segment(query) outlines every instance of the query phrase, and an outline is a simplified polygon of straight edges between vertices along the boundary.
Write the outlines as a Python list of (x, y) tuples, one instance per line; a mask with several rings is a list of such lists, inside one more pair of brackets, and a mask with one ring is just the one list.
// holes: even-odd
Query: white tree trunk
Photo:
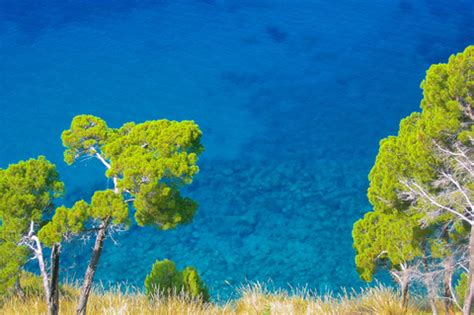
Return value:
[(37, 236), (33, 235), (29, 237), (32, 239), (30, 240), (34, 241), (35, 245), (35, 254), (38, 261), (38, 263), (43, 284), (43, 288), (45, 293), (45, 297), (46, 303), (48, 306), (48, 311), (50, 308), (51, 293), (48, 276), (44, 260), (43, 252), (41, 244)]

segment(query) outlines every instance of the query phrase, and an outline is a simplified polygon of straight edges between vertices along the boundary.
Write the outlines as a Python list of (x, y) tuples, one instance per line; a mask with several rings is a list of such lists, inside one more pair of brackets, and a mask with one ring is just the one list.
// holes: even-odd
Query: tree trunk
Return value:
[(409, 270), (407, 270), (406, 266), (402, 265), (400, 271), (390, 271), (390, 275), (391, 274), (393, 279), (397, 282), (400, 287), (401, 297), (401, 305), (405, 310), (408, 304), (409, 286)]
[(474, 226), (471, 226), (469, 245), (469, 272), (468, 276), (469, 282), (469, 286), (468, 286), (464, 301), (463, 311), (463, 315), (469, 315), (471, 314), (472, 304), (474, 296), (474, 278), (473, 274), (474, 270)]
[(15, 290), (17, 295), (23, 300), (26, 298), (26, 295), (22, 287), (21, 288), (20, 278), (20, 274), (18, 274), (15, 283)]
[(409, 285), (408, 281), (406, 279), (402, 279), (404, 280), (400, 283), (401, 291), (402, 305), (403, 309), (406, 309), (408, 305), (408, 301)]
[(88, 299), (92, 286), (93, 278), (96, 271), (97, 267), (101, 254), (104, 240), (105, 240), (106, 232), (110, 219), (111, 218), (105, 218), (102, 223), (97, 234), (91, 258), (84, 277), (84, 281), (82, 286), (78, 304), (76, 311), (76, 314), (85, 315), (87, 306)]
[(451, 289), (452, 289), (452, 285), (453, 267), (452, 257), (449, 257), (445, 259), (444, 282), (444, 301), (445, 311), (446, 315), (455, 315), (455, 309), (452, 300), (453, 293)]
[(32, 241), (34, 241), (36, 245), (35, 254), (38, 261), (41, 276), (43, 284), (43, 288), (45, 293), (45, 299), (46, 303), (48, 306), (48, 311), (50, 308), (50, 296), (51, 296), (48, 276), (44, 260), (44, 258), (41, 244), (37, 236), (34, 235), (30, 237)]
[[(431, 287), (428, 290), (429, 294), (428, 292), (429, 298), (429, 302), (432, 312), (433, 315), (438, 315), (438, 312), (436, 304), (436, 299), (433, 293), (433, 288)], [(430, 283), (429, 285), (431, 286), (433, 284)]]
[[(455, 310), (453, 300), (452, 284), (452, 280), (454, 269), (454, 260), (453, 256), (448, 253), (448, 255), (444, 259), (443, 263), (444, 267), (443, 278), (443, 293), (444, 297), (443, 301), (446, 315), (455, 315)], [(442, 237), (448, 246), (449, 250), (450, 239), (449, 234), (449, 225), (445, 225), (442, 230)]]
[(48, 306), (48, 313), (51, 315), (57, 315), (59, 311), (59, 270), (59, 266), (60, 252), (61, 246), (58, 242), (57, 244), (53, 244), (51, 251), (51, 266), (50, 289), (50, 294)]
[(434, 284), (434, 282), (430, 273), (429, 274), (428, 262), (426, 257), (423, 258), (423, 262), (425, 273), (425, 285), (427, 289), (428, 293), (428, 297), (430, 305), (432, 312), (433, 315), (438, 315), (438, 312), (436, 304), (436, 294)]

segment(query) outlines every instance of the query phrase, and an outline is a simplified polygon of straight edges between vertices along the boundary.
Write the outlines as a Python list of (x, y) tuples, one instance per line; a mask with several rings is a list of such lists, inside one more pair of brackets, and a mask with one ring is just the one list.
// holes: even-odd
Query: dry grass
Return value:
[(278, 291), (271, 291), (264, 285), (258, 283), (246, 286), (242, 290), (242, 296), (235, 304), (235, 310), (236, 314), (345, 314), (378, 314), (382, 315), (403, 314), (421, 314), (426, 313), (419, 308), (414, 304), (410, 304), (405, 311), (401, 306), (400, 297), (398, 293), (392, 289), (381, 285), (355, 293), (357, 292), (346, 293), (335, 296), (329, 293), (323, 295), (319, 295), (309, 290), (303, 289), (298, 289), (291, 292), (282, 290)]
[[(211, 303), (203, 303), (198, 300), (187, 297), (181, 294), (175, 294), (171, 297), (157, 297), (154, 301), (150, 301), (141, 293), (133, 287), (109, 289), (96, 288), (89, 301), (88, 308), (88, 314), (161, 314), (171, 315), (182, 314), (197, 315), (220, 314), (224, 315), (231, 314), (247, 315), (260, 314), (283, 314), (288, 315), (295, 314), (384, 314), (388, 315), (411, 314), (430, 314), (413, 303), (405, 310), (401, 309), (399, 294), (392, 289), (380, 285), (357, 293), (353, 292), (335, 296), (328, 294), (320, 296), (308, 290), (302, 289), (289, 292), (281, 290), (277, 291), (271, 290), (265, 285), (257, 283), (240, 288), (241, 298), (223, 305)], [(15, 296), (3, 297), (0, 307), (0, 314), (10, 315), (17, 314), (46, 314), (46, 306), (38, 289), (38, 280), (22, 281), (29, 296), (24, 301)], [(78, 290), (72, 285), (65, 285), (62, 289), (62, 295), (60, 303), (60, 314), (74, 314)]]

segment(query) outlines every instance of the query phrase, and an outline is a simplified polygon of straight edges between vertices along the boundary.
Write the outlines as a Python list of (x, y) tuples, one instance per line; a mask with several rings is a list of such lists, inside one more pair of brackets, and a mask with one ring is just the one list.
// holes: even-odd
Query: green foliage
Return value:
[[(164, 120), (150, 121), (140, 124), (129, 123), (115, 132), (103, 148), (105, 155), (111, 162), (111, 168), (107, 173), (108, 177), (117, 176), (123, 176), (121, 184), (133, 191), (137, 190), (143, 182), (151, 182), (160, 180), (165, 178), (178, 183), (190, 183), (194, 175), (198, 172), (197, 161), (197, 155), (203, 151), (200, 142), (201, 132), (196, 124), (191, 121), (180, 122)], [(144, 172), (148, 178), (144, 180), (143, 176)]]
[[(89, 115), (80, 115), (73, 119), (70, 129), (63, 132), (62, 137), (63, 143), (66, 148), (65, 155), (65, 161), (70, 164), (82, 157), (94, 156), (102, 160), (107, 169), (106, 176), (113, 179), (116, 184), (117, 191), (129, 195), (133, 201), (136, 222), (140, 225), (152, 225), (164, 230), (173, 228), (178, 225), (190, 222), (197, 208), (197, 204), (189, 198), (182, 197), (179, 190), (182, 186), (190, 183), (199, 170), (197, 160), (203, 149), (200, 141), (202, 133), (193, 121), (184, 121), (180, 122), (165, 120), (148, 121), (140, 124), (130, 122), (117, 129), (107, 127), (106, 123), (100, 118)], [(105, 217), (107, 213), (97, 214), (101, 218)]]
[(90, 205), (83, 200), (76, 202), (72, 208), (62, 207), (57, 208), (55, 213), (51, 220), (45, 225), (41, 229), (38, 234), (39, 238), (46, 246), (50, 246), (55, 243), (60, 243), (65, 236), (69, 236), (76, 235), (84, 231), (89, 221), (98, 219), (102, 220), (109, 219), (116, 225), (122, 224), (129, 225), (128, 207), (121, 194), (116, 194), (111, 190), (95, 191)]
[(151, 295), (155, 293), (159, 289), (175, 288), (179, 287), (180, 283), (180, 273), (177, 271), (175, 263), (167, 259), (161, 261), (156, 261), (152, 267), (150, 274), (146, 276), (145, 283), (145, 287), (147, 295)]
[(90, 115), (80, 115), (73, 118), (70, 129), (63, 132), (61, 137), (64, 146), (67, 148), (64, 153), (64, 159), (66, 163), (70, 165), (83, 155), (91, 155), (95, 154), (95, 148), (105, 143), (109, 135), (109, 129), (103, 120), (97, 117)]
[[(379, 152), (376, 158), (376, 162), (369, 175), (370, 185), (368, 192), (368, 198), (372, 205), (379, 211), (389, 212), (405, 206), (405, 203), (398, 198), (397, 191), (401, 190), (401, 185), (398, 179), (397, 174), (405, 171), (407, 167), (406, 163), (403, 163), (403, 158), (399, 149), (398, 142), (398, 138), (393, 136), (385, 139), (380, 142), (380, 147)], [(400, 163), (392, 164), (395, 161), (400, 161)]]
[(91, 211), (90, 206), (82, 200), (75, 203), (73, 207), (69, 209), (64, 206), (57, 208), (53, 217), (47, 224), (42, 227), (38, 234), (39, 239), (47, 246), (51, 246), (55, 243), (60, 243), (64, 236), (78, 234), (83, 231)]
[(181, 271), (177, 270), (176, 265), (171, 260), (166, 259), (164, 260), (155, 262), (150, 273), (145, 280), (145, 288), (147, 296), (152, 297), (158, 293), (166, 295), (172, 294), (175, 292), (183, 292), (193, 297), (198, 297), (207, 302), (210, 298), (208, 291), (204, 283), (199, 276), (197, 270), (192, 267), (187, 267)]
[(452, 56), (447, 64), (439, 64), (431, 66), (427, 73), (426, 78), (421, 85), (424, 97), (421, 103), (422, 113), (413, 113), (408, 117), (402, 120), (398, 135), (389, 137), (381, 141), (380, 148), (375, 164), (369, 175), (370, 183), (368, 194), (369, 200), (377, 211), (395, 210), (404, 211), (409, 204), (399, 199), (398, 194), (403, 188), (400, 183), (400, 178), (409, 177), (423, 183), (429, 183), (434, 179), (439, 162), (434, 154), (433, 146), (434, 142), (450, 147), (454, 144), (454, 140), (459, 139), (465, 141), (473, 133), (474, 127), (470, 124), (463, 123), (474, 119), (472, 110), (474, 87), (474, 46), (470, 46), (462, 53)]
[(129, 224), (128, 207), (124, 200), (122, 195), (114, 193), (112, 190), (106, 190), (104, 191), (99, 191), (95, 192), (92, 198), (90, 210), (90, 216), (95, 219), (100, 219), (104, 220), (107, 218), (111, 218), (113, 223), (117, 225), (122, 224)]
[(403, 178), (409, 177), (423, 183), (429, 182), (434, 179), (436, 174), (434, 166), (438, 164), (431, 148), (432, 140), (426, 142), (422, 135), (421, 121), (421, 115), (418, 113), (413, 113), (409, 116), (401, 121), (398, 135), (389, 137), (380, 141), (380, 148), (374, 166), (369, 174), (370, 186), (368, 192), (368, 198), (376, 211), (392, 212), (395, 211), (405, 211), (410, 207), (410, 203), (401, 199), (398, 194), (406, 189), (400, 181)]
[(191, 221), (197, 208), (197, 203), (189, 198), (183, 198), (180, 194), (179, 190), (171, 188), (162, 184), (151, 184), (149, 185), (142, 185), (140, 191), (137, 195), (134, 204), (135, 207), (140, 210), (136, 212), (135, 217), (136, 220), (139, 225), (156, 225), (158, 221), (160, 229), (165, 230), (174, 228), (179, 224), (187, 223)]
[(52, 212), (53, 208), (53, 199), (62, 195), (64, 191), (64, 184), (59, 180), (59, 176), (54, 165), (41, 156), (40, 157), (10, 165), (7, 169), (0, 169), (0, 285), (0, 292), (3, 292), (14, 283), (21, 268), (26, 262), (29, 252), (24, 246), (17, 246), (22, 237), (28, 233), (30, 222), (40, 224), (45, 214)]
[[(60, 180), (55, 166), (48, 161), (42, 156), (37, 159), (32, 159), (14, 164), (10, 165), (6, 170), (0, 170), (0, 217), (3, 223), (11, 217), (18, 218), (23, 218), (28, 222), (33, 221), (38, 223), (42, 220), (43, 213), (52, 211), (53, 207), (52, 200), (62, 194), (64, 190), (64, 185)], [(28, 230), (26, 225), (23, 230)]]
[(462, 306), (468, 288), (469, 282), (469, 278), (467, 274), (466, 273), (462, 273), (459, 278), (457, 283), (455, 287), (455, 291), (457, 299), (461, 305)]
[[(436, 194), (438, 190), (436, 179), (445, 162), (436, 153), (436, 144), (451, 149), (459, 142), (467, 143), (474, 135), (473, 119), (474, 71), (474, 46), (469, 46), (464, 52), (450, 57), (447, 64), (438, 64), (430, 67), (422, 84), (423, 96), (421, 103), (422, 113), (414, 113), (401, 121), (398, 135), (389, 137), (380, 141), (380, 148), (374, 165), (369, 175), (370, 185), (368, 192), (368, 198), (373, 208), (365, 217), (355, 223), (353, 233), (357, 269), (364, 280), (370, 281), (378, 265), (393, 268), (404, 261), (409, 262), (428, 250), (433, 258), (440, 258), (444, 255), (449, 255), (444, 242), (460, 242), (468, 230), (462, 223), (454, 222), (453, 215), (448, 213), (436, 216), (426, 215), (436, 210), (431, 203), (421, 200), (416, 202), (401, 196), (408, 190), (402, 181), (408, 179), (423, 185), (428, 192)], [(448, 240), (437, 240), (434, 231), (450, 221), (454, 227), (448, 235)], [(456, 202), (456, 195), (450, 194), (451, 201)], [(418, 244), (427, 244), (424, 249)]]
[[(34, 297), (38, 297), (43, 301), (44, 294), (43, 283), (43, 279), (39, 276), (33, 273), (25, 271), (21, 271), (17, 276), (19, 277), (22, 289), (25, 295), (26, 299), (19, 299), (23, 304), (27, 300)], [(70, 285), (66, 284), (59, 284), (60, 297), (62, 298), (74, 300), (76, 299), (77, 289)], [(9, 290), (0, 296), (0, 307), (4, 305), (9, 300), (11, 301), (17, 293), (15, 290)], [(34, 314), (44, 312), (34, 312), (30, 310), (27, 314)], [(12, 313), (23, 313), (16, 310)], [(15, 276), (14, 280), (17, 278)], [(0, 313), (3, 314), (1, 310)]]
[[(128, 202), (132, 202), (135, 209), (135, 219), (138, 225), (151, 225), (163, 230), (174, 228), (180, 224), (190, 223), (198, 206), (193, 200), (181, 196), (179, 188), (190, 183), (199, 170), (197, 165), (198, 155), (204, 151), (200, 141), (202, 133), (193, 121), (184, 121), (180, 122), (165, 120), (148, 121), (140, 124), (130, 122), (117, 129), (111, 128), (100, 118), (89, 115), (81, 115), (74, 118), (69, 129), (63, 132), (62, 140), (65, 147), (64, 158), (67, 164), (71, 164), (81, 158), (96, 157), (106, 168), (105, 174), (114, 184), (113, 190), (97, 191), (92, 198), (89, 216), (100, 224), (96, 240), (101, 247), (108, 228), (112, 225), (129, 225)], [(162, 271), (163, 285), (169, 287), (174, 286), (193, 294), (199, 290), (198, 281), (199, 277), (190, 270), (173, 273), (169, 266)], [(89, 293), (84, 289), (81, 294), (79, 309), (85, 309)], [(65, 231), (53, 228), (54, 221), (49, 229), (60, 233), (47, 233), (51, 239), (58, 239), (58, 235)], [(95, 251), (91, 260), (97, 262), (100, 257), (100, 251)], [(89, 265), (92, 277), (95, 272), (95, 266)], [(86, 276), (84, 286), (88, 285), (87, 281), (93, 278)], [(179, 280), (173, 279), (179, 276)]]
[(0, 295), (5, 294), (6, 291), (13, 286), (16, 280), (18, 274), (21, 268), (26, 262), (28, 255), (28, 251), (25, 247), (17, 246), (17, 244), (13, 242), (7, 242), (0, 239)]
[(191, 296), (197, 297), (201, 297), (204, 301), (208, 301), (210, 298), (208, 291), (203, 281), (200, 277), (197, 270), (195, 268), (188, 266), (182, 272), (182, 279), (185, 292), (189, 292)]
[(432, 138), (442, 139), (448, 141), (463, 129), (472, 129), (469, 125), (463, 126), (464, 121), (472, 120), (473, 116), (472, 108), (474, 104), (473, 98), (474, 84), (474, 46), (469, 46), (461, 53), (451, 56), (447, 64), (439, 64), (431, 66), (427, 73), (426, 78), (421, 85), (424, 97), (421, 103), (421, 107), (425, 118), (425, 126), (426, 135)]
[(422, 254), (421, 244), (419, 240), (422, 234), (416, 221), (410, 216), (395, 214), (386, 214), (379, 212), (367, 212), (363, 219), (358, 220), (354, 225), (353, 232), (354, 245), (356, 252), (355, 258), (357, 270), (364, 281), (371, 281), (378, 265), (382, 264), (390, 268), (396, 268), (401, 264), (411, 260)]

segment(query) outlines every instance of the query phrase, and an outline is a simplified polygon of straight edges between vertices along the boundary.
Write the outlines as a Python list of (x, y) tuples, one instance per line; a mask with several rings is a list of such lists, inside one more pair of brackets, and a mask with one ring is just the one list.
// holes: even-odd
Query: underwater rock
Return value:
[(287, 33), (275, 26), (267, 26), (266, 31), (267, 34), (274, 42), (281, 43), (287, 40)]

